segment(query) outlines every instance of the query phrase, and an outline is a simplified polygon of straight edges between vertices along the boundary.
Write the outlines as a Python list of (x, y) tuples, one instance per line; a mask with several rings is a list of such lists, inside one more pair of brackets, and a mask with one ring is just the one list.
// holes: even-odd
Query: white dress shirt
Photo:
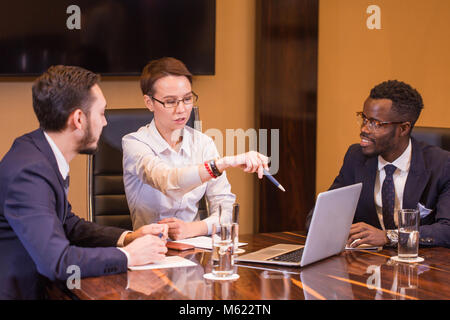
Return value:
[[(402, 208), (404, 190), (410, 167), (412, 151), (411, 140), (410, 138), (408, 146), (402, 154), (395, 160), (391, 163), (388, 162), (379, 155), (378, 158), (378, 167), (374, 191), (375, 203), (378, 216), (381, 225), (384, 231), (385, 229), (383, 221), (381, 189), (386, 175), (384, 168), (386, 165), (391, 164), (397, 168), (394, 173), (393, 177), (395, 192), (395, 196), (394, 213)], [(398, 224), (398, 218), (396, 214), (394, 214), (394, 222), (397, 227)]]
[(64, 181), (66, 179), (68, 175), (70, 170), (69, 165), (61, 152), (57, 146), (48, 134), (44, 131), (44, 134), (55, 156), (59, 170)]
[(187, 222), (198, 221), (198, 204), (202, 197), (206, 194), (211, 214), (208, 218), (204, 219), (208, 228), (208, 235), (212, 230), (212, 225), (218, 220), (218, 205), (232, 206), (236, 198), (231, 192), (231, 187), (226, 177), (225, 172), (219, 177), (202, 184), (198, 171), (198, 165), (219, 157), (216, 147), (212, 139), (206, 135), (187, 126), (183, 129), (181, 146), (178, 152), (171, 148), (158, 131), (153, 120), (150, 124), (142, 127), (136, 132), (124, 136), (122, 140), (123, 154), (123, 176), (126, 195), (131, 214), (134, 230), (145, 224), (155, 223), (165, 218), (174, 217)]

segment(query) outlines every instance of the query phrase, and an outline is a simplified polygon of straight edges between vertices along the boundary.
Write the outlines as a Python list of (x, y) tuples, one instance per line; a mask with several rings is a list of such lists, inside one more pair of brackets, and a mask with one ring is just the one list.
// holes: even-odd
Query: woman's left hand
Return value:
[(173, 217), (171, 218), (166, 218), (158, 222), (160, 224), (164, 224), (168, 225), (168, 234), (171, 239), (175, 240), (179, 240), (187, 238), (190, 236), (189, 223), (186, 222), (182, 220)]

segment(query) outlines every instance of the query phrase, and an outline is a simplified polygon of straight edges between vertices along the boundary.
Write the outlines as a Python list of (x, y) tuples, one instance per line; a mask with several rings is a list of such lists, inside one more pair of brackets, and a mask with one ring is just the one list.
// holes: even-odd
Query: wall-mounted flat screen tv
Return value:
[(215, 71), (215, 28), (216, 0), (40, 0), (12, 0), (0, 10), (0, 76), (34, 76), (40, 74), (52, 65), (60, 64), (81, 66), (104, 75), (139, 75), (147, 62), (153, 59), (168, 56), (182, 60), (194, 75), (212, 75)]

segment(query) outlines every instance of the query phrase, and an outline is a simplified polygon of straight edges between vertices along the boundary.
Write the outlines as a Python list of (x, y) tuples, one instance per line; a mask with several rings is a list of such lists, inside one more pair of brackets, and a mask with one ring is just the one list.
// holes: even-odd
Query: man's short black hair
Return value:
[(33, 107), (41, 128), (44, 130), (53, 132), (62, 130), (66, 127), (66, 123), (69, 116), (75, 109), (80, 109), (88, 116), (91, 97), (90, 88), (99, 82), (100, 76), (88, 70), (75, 66), (68, 66), (58, 65), (52, 66), (37, 79), (34, 83), (32, 89)]
[(402, 121), (411, 121), (411, 127), (413, 127), (419, 116), (423, 107), (423, 101), (421, 96), (418, 91), (410, 86), (410, 85), (400, 81), (394, 80), (388, 80), (377, 85), (370, 91), (370, 98), (375, 99), (390, 99), (392, 102), (392, 110), (398, 114), (402, 119)]

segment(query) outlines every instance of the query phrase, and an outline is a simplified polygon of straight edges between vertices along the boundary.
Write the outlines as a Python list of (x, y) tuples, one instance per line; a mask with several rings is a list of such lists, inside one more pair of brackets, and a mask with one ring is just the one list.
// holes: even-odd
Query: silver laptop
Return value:
[(317, 261), (339, 253), (344, 250), (359, 199), (362, 187), (362, 182), (349, 186), (320, 193), (317, 198), (310, 226), (305, 245), (285, 244), (279, 244), (264, 248), (258, 251), (242, 255), (236, 258), (237, 261), (262, 263), (292, 266), (304, 266)]

